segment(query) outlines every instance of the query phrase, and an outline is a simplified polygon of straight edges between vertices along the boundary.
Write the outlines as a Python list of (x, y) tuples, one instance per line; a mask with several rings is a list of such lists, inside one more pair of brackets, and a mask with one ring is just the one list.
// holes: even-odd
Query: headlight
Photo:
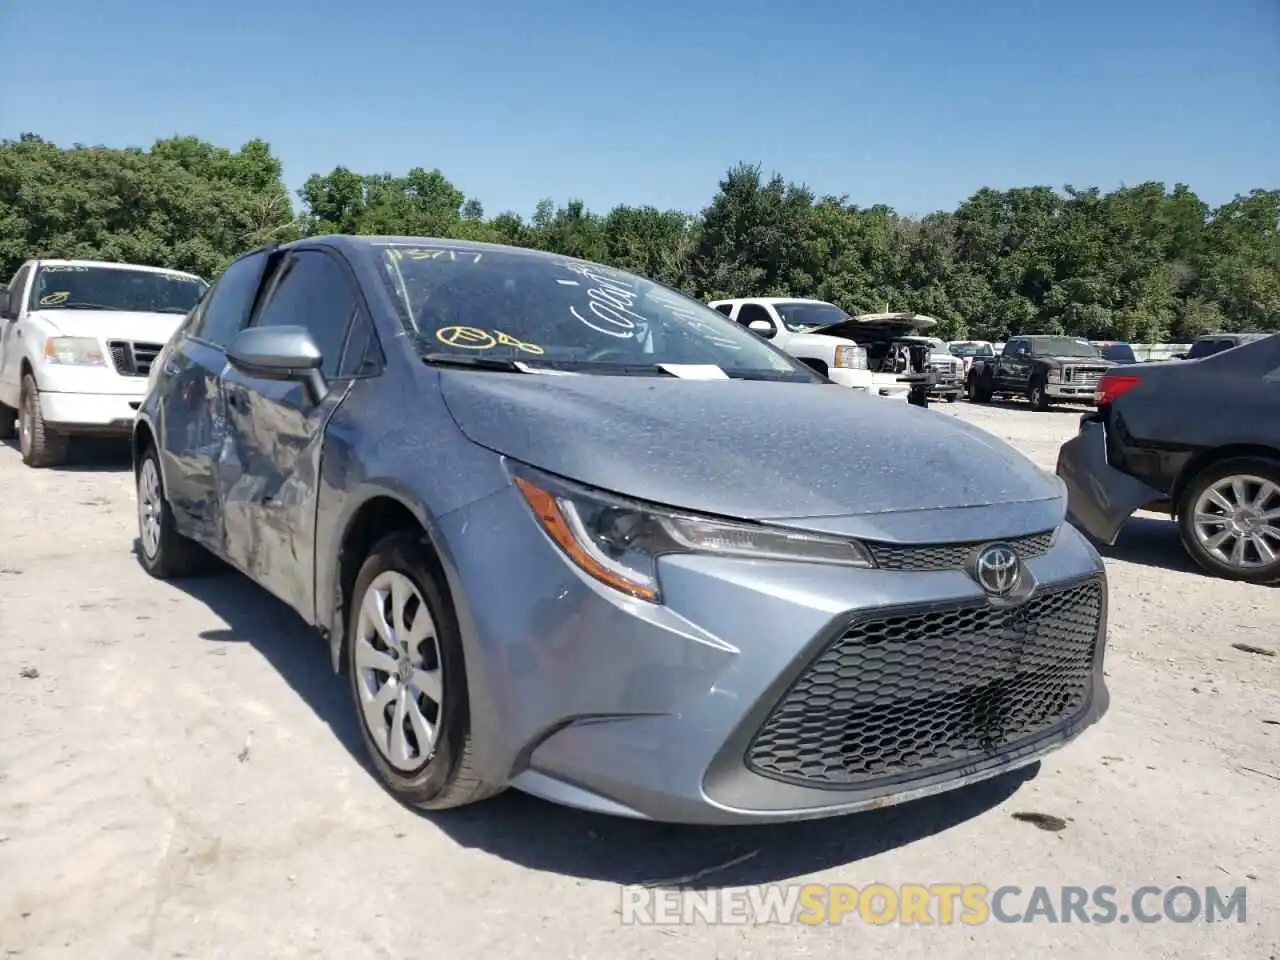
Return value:
[(100, 346), (96, 338), (72, 337), (54, 337), (46, 340), (44, 353), (47, 361), (64, 365), (81, 365), (96, 366), (104, 364), (104, 357)]
[(1050, 382), (1058, 383), (1062, 381), (1063, 377), (1061, 369), (1052, 369), (1047, 372), (1047, 380)]
[(845, 369), (867, 369), (867, 360), (865, 352), (859, 347), (851, 345), (836, 346), (834, 361), (834, 367)]
[(855, 541), (753, 523), (729, 521), (674, 512), (586, 488), (508, 461), (508, 469), (542, 529), (581, 570), (606, 585), (633, 597), (655, 603), (662, 602), (657, 573), (657, 558), (667, 554), (706, 554), (764, 560), (807, 562), (866, 568), (875, 566), (865, 548)]

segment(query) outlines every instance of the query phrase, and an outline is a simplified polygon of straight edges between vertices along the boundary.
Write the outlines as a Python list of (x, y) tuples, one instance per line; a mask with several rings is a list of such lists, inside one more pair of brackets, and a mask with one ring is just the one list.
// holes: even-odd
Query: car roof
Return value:
[(130, 270), (182, 276), (201, 280), (205, 279), (195, 274), (182, 270), (122, 262), (79, 259), (40, 258), (36, 261), (37, 267), (48, 266), (75, 266)]
[(489, 252), (516, 255), (536, 259), (562, 261), (567, 259), (585, 263), (594, 261), (523, 247), (478, 241), (422, 236), (384, 235), (359, 235), (333, 234), (306, 238), (281, 245), (277, 250), (301, 246), (325, 245), (351, 252), (362, 252), (385, 247), (442, 246), (455, 251), (480, 253)]
[(737, 304), (754, 303), (764, 305), (773, 305), (793, 303), (832, 306), (837, 306), (827, 301), (809, 298), (797, 297), (745, 297), (741, 298), (731, 298), (709, 301), (713, 304)]

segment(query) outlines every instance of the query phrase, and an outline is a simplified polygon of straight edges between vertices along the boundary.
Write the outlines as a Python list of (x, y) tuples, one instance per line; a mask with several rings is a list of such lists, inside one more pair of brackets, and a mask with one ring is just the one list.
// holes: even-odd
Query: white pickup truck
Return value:
[(144, 395), (151, 362), (208, 287), (205, 280), (189, 273), (137, 265), (81, 260), (40, 259), (24, 262), (0, 296), (0, 440), (18, 433), (23, 461), (31, 467), (52, 467), (64, 460), (70, 438), (83, 435), (130, 435), (136, 410)]
[[(952, 359), (938, 341), (917, 334), (938, 324), (934, 318), (912, 313), (879, 313), (851, 315), (832, 303), (804, 298), (754, 297), (711, 301), (708, 305), (745, 326), (839, 384), (876, 395), (926, 404), (928, 395), (949, 395), (948, 374), (958, 382), (959, 364), (951, 368)], [(918, 381), (928, 379), (931, 383), (910, 383), (903, 377)], [(954, 396), (960, 394), (957, 382)]]

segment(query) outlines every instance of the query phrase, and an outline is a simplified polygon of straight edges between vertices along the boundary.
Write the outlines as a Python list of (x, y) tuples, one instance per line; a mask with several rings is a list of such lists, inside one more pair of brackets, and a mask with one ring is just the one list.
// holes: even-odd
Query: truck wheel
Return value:
[(966, 389), (967, 397), (971, 402), (978, 403), (988, 403), (992, 397), (992, 392), (982, 381), (980, 375), (972, 375), (967, 379)]
[(1193, 560), (1206, 571), (1221, 578), (1257, 584), (1280, 583), (1280, 462), (1251, 457), (1233, 459), (1213, 464), (1196, 475), (1188, 482), (1177, 502), (1177, 525), (1184, 547)]
[(17, 418), (18, 412), (10, 407), (0, 404), (0, 440), (7, 440), (11, 439), (16, 435), (17, 429)]
[(42, 415), (39, 390), (33, 377), (28, 373), (22, 383), (19, 420), (20, 448), (24, 464), (34, 468), (45, 468), (58, 465), (66, 459), (69, 438), (50, 429), (46, 424)]
[(1037, 379), (1032, 382), (1028, 391), (1028, 399), (1032, 407), (1038, 411), (1046, 411), (1050, 409), (1050, 403), (1046, 388), (1044, 381)]

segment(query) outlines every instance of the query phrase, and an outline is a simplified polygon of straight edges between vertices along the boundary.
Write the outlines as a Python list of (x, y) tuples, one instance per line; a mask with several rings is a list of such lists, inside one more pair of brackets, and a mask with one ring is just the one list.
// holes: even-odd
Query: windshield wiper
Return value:
[(515, 373), (529, 373), (529, 365), (509, 358), (499, 358), (461, 355), (441, 352), (427, 352), (422, 355), (422, 360), (429, 364), (439, 366), (455, 366)]

